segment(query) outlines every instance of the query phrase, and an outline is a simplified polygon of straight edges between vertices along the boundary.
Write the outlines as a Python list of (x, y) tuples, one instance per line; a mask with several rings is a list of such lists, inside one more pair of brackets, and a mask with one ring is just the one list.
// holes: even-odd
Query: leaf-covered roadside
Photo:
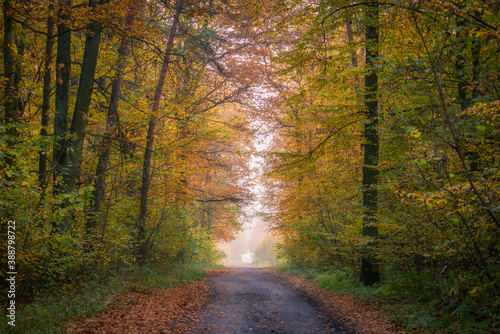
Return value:
[(360, 300), (348, 295), (322, 289), (313, 281), (298, 275), (290, 274), (272, 269), (268, 269), (281, 278), (283, 283), (290, 287), (294, 291), (308, 300), (318, 305), (321, 309), (338, 322), (344, 324), (346, 328), (350, 328), (355, 332), (361, 334), (377, 334), (394, 333), (403, 334), (407, 332), (391, 323), (387, 315), (382, 311), (381, 306), (373, 303), (364, 303)]
[(67, 326), (66, 332), (74, 334), (117, 333), (189, 333), (193, 325), (199, 322), (200, 316), (199, 310), (210, 302), (212, 287), (208, 277), (218, 271), (214, 270), (202, 279), (194, 282), (164, 289), (160, 289), (140, 291), (131, 291), (122, 295), (117, 303), (104, 312), (94, 317), (82, 320)]

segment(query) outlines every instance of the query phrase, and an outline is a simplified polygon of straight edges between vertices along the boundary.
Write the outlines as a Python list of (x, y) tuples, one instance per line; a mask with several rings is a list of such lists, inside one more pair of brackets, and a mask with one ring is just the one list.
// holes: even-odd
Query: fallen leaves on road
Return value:
[(380, 310), (380, 306), (367, 304), (348, 295), (344, 295), (334, 292), (319, 288), (318, 284), (297, 275), (287, 274), (272, 269), (268, 269), (283, 279), (283, 283), (287, 285), (297, 293), (316, 304), (331, 317), (336, 321), (345, 324), (347, 328), (352, 328), (356, 333), (363, 334), (402, 334), (407, 333), (403, 330), (398, 328), (390, 322), (387, 316)]

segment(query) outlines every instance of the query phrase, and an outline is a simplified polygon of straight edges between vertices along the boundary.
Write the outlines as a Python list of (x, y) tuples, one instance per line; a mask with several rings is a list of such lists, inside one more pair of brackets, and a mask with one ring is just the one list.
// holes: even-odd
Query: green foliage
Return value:
[[(408, 3), (404, 5), (380, 3), (380, 54), (374, 64), (379, 80), (379, 142), (378, 212), (375, 226), (381, 235), (378, 239), (361, 237), (361, 182), (363, 142), (361, 129), (366, 123), (362, 77), (370, 70), (362, 56), (367, 47), (365, 33), (367, 5), (325, 1), (312, 7), (304, 3), (289, 4), (286, 11), (294, 14), (283, 16), (279, 26), (295, 42), (279, 53), (277, 74), (284, 85), (277, 91), (275, 120), (279, 130), (267, 160), (272, 171), (267, 174), (270, 212), (268, 220), (278, 238), (278, 254), (290, 265), (305, 270), (339, 266), (347, 269), (354, 280), (359, 279), (359, 261), (369, 242), (381, 267), (383, 285), (373, 290), (365, 290), (367, 295), (381, 296), (394, 303), (395, 320), (412, 329), (428, 328), (443, 331), (486, 332), (498, 325), (499, 305), (499, 258), (500, 218), (497, 208), (500, 202), (500, 179), (498, 174), (500, 97), (497, 83), (500, 71), (498, 58), (500, 43), (492, 35), (499, 23), (499, 7), (490, 1)], [(312, 276), (335, 289), (339, 275), (314, 273)], [(285, 4), (277, 2), (275, 15), (279, 16)]]
[(347, 268), (333, 267), (329, 267), (327, 266), (319, 268), (299, 268), (285, 264), (277, 266), (277, 269), (286, 273), (298, 275), (316, 282), (321, 286), (319, 287), (344, 294), (353, 294), (358, 295), (364, 298), (369, 298), (373, 295), (373, 291), (377, 291), (381, 287), (364, 287), (359, 281), (359, 279), (354, 272), (345, 270)]
[(387, 307), (395, 321), (410, 329), (417, 329), (428, 328), (434, 330), (458, 331), (462, 333), (487, 332), (495, 327), (499, 319), (497, 311), (499, 301), (494, 288), (485, 288), (482, 293), (478, 293), (479, 287), (469, 290), (467, 286), (478, 279), (470, 275), (464, 278), (464, 272), (458, 272), (445, 276), (437, 276), (424, 272), (409, 272), (386, 284), (383, 290), (374, 296), (392, 301)]
[(271, 234), (267, 234), (259, 243), (256, 247), (254, 251), (254, 259), (253, 263), (257, 265), (266, 266), (270, 266), (277, 265), (278, 261), (276, 249), (276, 241)]

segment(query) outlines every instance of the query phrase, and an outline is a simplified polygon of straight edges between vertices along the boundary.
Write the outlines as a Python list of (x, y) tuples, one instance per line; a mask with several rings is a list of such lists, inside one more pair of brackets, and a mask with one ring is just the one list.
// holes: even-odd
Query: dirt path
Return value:
[(283, 278), (270, 271), (253, 267), (233, 267), (228, 269), (225, 274), (211, 276), (211, 281), (214, 287), (215, 298), (211, 305), (202, 311), (202, 321), (196, 333), (201, 334), (221, 334), (225, 333), (238, 334), (249, 333), (266, 334), (271, 333), (290, 334), (294, 333), (298, 334), (343, 333), (355, 333), (347, 330), (337, 323), (327, 323), (325, 315), (312, 305), (283, 284)]
[(245, 333), (264, 334), (307, 334), (333, 333), (352, 334), (401, 334), (405, 332), (396, 328), (380, 310), (381, 305), (363, 303), (350, 296), (320, 289), (316, 283), (295, 275), (285, 274), (272, 269), (245, 267), (232, 267), (228, 268), (210, 270), (207, 276), (201, 280), (165, 289), (129, 292), (124, 294), (106, 311), (92, 317), (68, 324), (66, 334), (103, 334), (108, 333), (125, 334), (138, 334), (147, 333), (170, 334), (241, 334)]

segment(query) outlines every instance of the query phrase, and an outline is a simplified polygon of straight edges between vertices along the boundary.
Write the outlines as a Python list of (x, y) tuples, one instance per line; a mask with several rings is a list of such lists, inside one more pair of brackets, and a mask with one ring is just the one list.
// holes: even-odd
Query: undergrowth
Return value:
[(387, 272), (382, 283), (371, 287), (363, 286), (357, 276), (343, 268), (325, 267), (320, 269), (291, 267), (286, 265), (281, 265), (276, 268), (286, 273), (298, 275), (316, 282), (323, 288), (343, 294), (350, 294), (368, 303), (373, 302), (382, 303), (384, 310), (393, 322), (410, 332), (427, 333), (461, 333), (465, 334), (482, 333), (500, 333), (499, 297), (491, 295), (491, 291), (461, 291), (461, 281), (465, 280), (463, 273), (448, 277), (436, 277), (425, 272), (409, 272), (399, 275)]
[(198, 266), (179, 265), (167, 270), (161, 270), (144, 267), (125, 270), (112, 275), (107, 274), (100, 276), (96, 274), (90, 275), (86, 280), (63, 287), (40, 292), (29, 301), (16, 306), (16, 316), (15, 327), (8, 325), (6, 320), (0, 323), (0, 333), (28, 333), (32, 334), (45, 333), (62, 333), (67, 322), (81, 318), (93, 316), (105, 310), (118, 300), (118, 296), (127, 291), (135, 291), (144, 292), (151, 289), (164, 288), (187, 283), (201, 278), (205, 271), (204, 267)]

